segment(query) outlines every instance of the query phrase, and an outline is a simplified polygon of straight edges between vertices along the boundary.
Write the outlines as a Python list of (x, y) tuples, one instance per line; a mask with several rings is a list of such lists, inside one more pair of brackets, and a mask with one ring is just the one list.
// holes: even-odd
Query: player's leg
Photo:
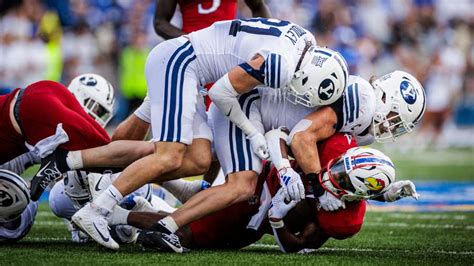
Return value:
[(147, 60), (146, 69), (147, 82), (150, 94), (152, 121), (152, 131), (154, 138), (154, 153), (138, 160), (128, 166), (116, 180), (98, 197), (94, 201), (76, 213), (73, 217), (73, 221), (90, 235), (94, 240), (111, 249), (118, 249), (118, 244), (111, 240), (107, 231), (107, 213), (126, 195), (143, 185), (155, 181), (160, 181), (163, 175), (181, 167), (187, 146), (191, 144), (193, 136), (192, 122), (196, 111), (197, 91), (197, 78), (194, 71), (192, 63), (196, 58), (190, 42), (185, 38), (179, 38), (164, 42), (153, 49)]
[[(228, 176), (228, 180), (225, 184), (205, 190), (197, 194), (188, 201), (179, 209), (171, 215), (160, 221), (157, 225), (157, 230), (167, 230), (172, 233), (178, 228), (206, 215), (222, 209), (234, 203), (246, 200), (253, 195), (257, 182), (257, 175), (262, 171), (262, 161), (251, 151), (249, 142), (246, 138), (244, 133), (233, 124), (222, 114), (216, 109), (211, 107), (210, 121), (211, 127), (214, 132), (214, 136), (222, 136), (215, 139), (215, 146), (218, 157), (221, 162), (224, 173)], [(256, 91), (241, 96), (239, 99), (241, 106), (254, 124), (263, 131), (260, 121), (260, 115), (258, 111), (258, 103), (259, 95)]]

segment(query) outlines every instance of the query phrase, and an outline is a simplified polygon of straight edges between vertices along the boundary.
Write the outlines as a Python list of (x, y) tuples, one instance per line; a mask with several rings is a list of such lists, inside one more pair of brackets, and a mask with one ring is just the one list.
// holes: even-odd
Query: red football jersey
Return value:
[(205, 28), (218, 21), (235, 19), (237, 14), (237, 0), (177, 0), (182, 14), (183, 22), (182, 30), (187, 33)]
[(10, 105), (18, 89), (7, 95), (0, 96), (0, 165), (28, 151), (23, 143), (27, 142), (32, 145), (45, 138), (55, 134), (57, 124), (62, 123), (64, 129), (69, 137), (69, 141), (61, 145), (60, 147), (67, 150), (80, 150), (105, 145), (109, 143), (110, 139), (106, 131), (91, 117), (85, 112), (79, 103), (69, 90), (63, 85), (59, 83), (51, 81), (40, 81), (26, 86), (18, 106), (19, 116), (23, 135), (18, 134), (14, 129), (9, 114)]

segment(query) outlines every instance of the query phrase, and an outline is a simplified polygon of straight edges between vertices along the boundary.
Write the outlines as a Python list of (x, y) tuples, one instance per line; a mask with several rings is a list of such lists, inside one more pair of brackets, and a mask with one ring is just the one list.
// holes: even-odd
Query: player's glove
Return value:
[(250, 141), (253, 152), (261, 159), (264, 160), (269, 159), (269, 154), (266, 140), (264, 136), (259, 132), (257, 132), (247, 137)]
[(283, 192), (287, 201), (292, 200), (298, 202), (305, 198), (305, 189), (301, 179), (300, 175), (290, 167), (284, 167), (278, 171), (278, 175), (280, 179), (280, 183), (282, 187), (280, 190), (283, 190)]
[(62, 127), (61, 123), (57, 124), (57, 125), (55, 134), (45, 138), (39, 141), (33, 146), (25, 142), (25, 146), (39, 158), (44, 158), (52, 153), (56, 150), (58, 146), (69, 141), (69, 138), (66, 132)]
[(297, 203), (296, 201), (291, 201), (287, 203), (285, 201), (285, 195), (284, 190), (280, 188), (272, 199), (272, 204), (271, 202), (270, 208), (268, 212), (269, 220), (273, 227), (275, 227), (274, 224), (278, 227), (278, 226), (279, 222), (281, 224), (280, 228), (283, 225), (282, 220), (286, 215)]
[(414, 184), (414, 183), (408, 180), (402, 180), (404, 181), (399, 181), (392, 184), (389, 188), (384, 194), (384, 199), (388, 202), (392, 202), (400, 199), (406, 197), (412, 197), (418, 200), (419, 196), (420, 195), (416, 192), (416, 188)]
[(344, 210), (345, 208), (345, 203), (330, 193), (329, 194), (326, 190), (323, 195), (319, 197), (319, 208), (321, 208), (326, 211), (335, 211), (342, 207)]

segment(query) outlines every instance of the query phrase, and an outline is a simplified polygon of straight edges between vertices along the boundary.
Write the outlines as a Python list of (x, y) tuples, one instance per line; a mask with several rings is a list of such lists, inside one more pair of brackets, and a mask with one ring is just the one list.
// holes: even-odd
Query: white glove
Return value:
[(388, 202), (392, 202), (400, 199), (406, 197), (412, 197), (418, 200), (419, 196), (420, 195), (416, 192), (416, 188), (414, 184), (414, 183), (408, 180), (402, 180), (404, 181), (399, 181), (392, 184), (389, 188), (384, 194), (384, 199)]
[(325, 210), (326, 211), (335, 211), (342, 207), (344, 210), (345, 208), (345, 203), (330, 193), (329, 194), (326, 190), (323, 195), (319, 197), (319, 208), (321, 208)]
[(33, 146), (25, 142), (25, 146), (32, 152), (36, 154), (35, 155), (41, 158), (44, 158), (52, 153), (60, 145), (69, 141), (69, 138), (67, 134), (63, 128), (61, 123), (59, 123), (56, 128), (56, 130), (55, 134), (45, 138), (39, 141)]
[(247, 137), (250, 141), (253, 152), (261, 159), (264, 160), (269, 159), (269, 154), (266, 139), (261, 133), (257, 132), (252, 135)]
[(285, 167), (277, 171), (280, 179), (281, 188), (284, 192), (285, 197), (287, 201), (292, 200), (298, 202), (305, 198), (305, 189), (303, 183), (299, 174), (290, 167)]
[(296, 201), (291, 201), (287, 203), (285, 203), (285, 195), (284, 190), (280, 188), (272, 199), (272, 202), (269, 209), (268, 214), (269, 218), (273, 220), (279, 220), (283, 219), (286, 215), (297, 203)]

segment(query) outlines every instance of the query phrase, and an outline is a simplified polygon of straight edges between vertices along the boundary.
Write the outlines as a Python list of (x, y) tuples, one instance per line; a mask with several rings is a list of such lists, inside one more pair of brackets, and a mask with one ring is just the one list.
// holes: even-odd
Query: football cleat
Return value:
[(184, 249), (181, 245), (178, 237), (174, 234), (168, 234), (166, 233), (147, 230), (142, 230), (139, 234), (137, 238), (137, 243), (141, 245), (142, 247), (156, 250), (169, 252), (172, 251), (178, 253), (182, 253)]
[(72, 222), (93, 239), (98, 243), (110, 249), (116, 250), (119, 248), (119, 244), (111, 237), (109, 230), (107, 217), (111, 215), (110, 211), (99, 207), (93, 206), (89, 203), (84, 206), (84, 207), (74, 214), (72, 218)]
[(138, 229), (129, 225), (120, 225), (116, 226), (113, 226), (111, 231), (110, 231), (112, 236), (117, 242), (122, 243), (134, 243), (137, 239), (138, 233)]

